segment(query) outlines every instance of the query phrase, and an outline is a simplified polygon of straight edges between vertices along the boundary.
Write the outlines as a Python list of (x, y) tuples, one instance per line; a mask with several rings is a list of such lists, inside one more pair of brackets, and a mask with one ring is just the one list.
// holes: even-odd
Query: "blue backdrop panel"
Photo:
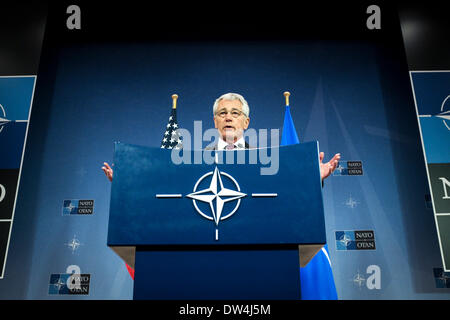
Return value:
[(0, 158), (0, 168), (6, 169), (10, 169), (19, 168), (21, 163), (23, 148), (25, 141), (25, 137), (26, 129), (28, 122), (22, 122), (18, 123), (12, 122), (5, 125), (0, 133), (0, 145), (2, 149), (2, 155)]
[(424, 148), (426, 154), (426, 158), (428, 163), (450, 163), (450, 139), (449, 134), (450, 130), (445, 125), (446, 122), (450, 128), (450, 120), (445, 121), (444, 119), (437, 117), (425, 117), (421, 116), (420, 119), (420, 124), (422, 133)]
[(450, 163), (450, 93), (449, 89), (450, 83), (450, 71), (445, 72), (433, 72), (411, 72), (411, 79), (415, 94), (417, 113), (419, 118), (426, 159), (428, 163)]
[[(28, 120), (34, 85), (35, 80), (35, 76), (13, 76), (11, 77), (0, 77), (0, 103), (3, 107), (6, 113), (5, 117), (10, 120)], [(0, 117), (4, 116), (0, 109)]]

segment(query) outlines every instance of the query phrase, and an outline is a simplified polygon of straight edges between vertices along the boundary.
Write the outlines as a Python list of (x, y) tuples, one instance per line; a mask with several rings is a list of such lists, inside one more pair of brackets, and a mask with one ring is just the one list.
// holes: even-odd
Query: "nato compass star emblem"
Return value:
[(57, 290), (58, 293), (62, 287), (66, 286), (66, 282), (64, 281), (59, 277), (56, 283), (53, 283), (53, 286), (55, 286)]
[[(240, 206), (240, 199), (246, 196), (246, 194), (241, 192), (238, 184), (232, 176), (224, 172), (220, 172), (216, 166), (214, 173), (210, 172), (202, 176), (197, 182), (194, 187), (194, 192), (185, 196), (194, 200), (192, 201), (196, 210), (200, 215), (209, 220), (213, 220), (218, 227), (220, 220), (224, 220), (232, 216)], [(212, 214), (212, 216), (206, 214), (198, 208), (196, 201), (205, 202), (209, 204)], [(223, 175), (231, 179), (235, 185), (237, 190), (228, 189), (224, 187), (221, 176)], [(227, 202), (235, 201), (238, 200), (233, 210), (229, 213), (225, 215), (222, 214), (224, 205)], [(204, 190), (196, 191), (198, 186), (203, 180), (212, 175), (210, 186)], [(216, 240), (218, 237), (218, 229), (216, 229)]]
[[(214, 222), (216, 227), (215, 236), (216, 242), (219, 238), (218, 233), (218, 227), (220, 222), (231, 217), (239, 208), (242, 198), (248, 196), (247, 194), (242, 192), (238, 183), (230, 174), (220, 171), (216, 165), (214, 171), (209, 172), (200, 177), (194, 186), (192, 193), (186, 195), (185, 197), (192, 199), (194, 207), (198, 214), (207, 219)], [(277, 197), (278, 193), (252, 193), (251, 198), (258, 198)], [(156, 194), (156, 198), (183, 198), (182, 194)], [(234, 185), (234, 189), (227, 188), (225, 187), (222, 179), (224, 177), (228, 178)], [(225, 203), (236, 201), (233, 209), (229, 212), (224, 212)], [(206, 179), (211, 179), (209, 186), (202, 190), (198, 190), (200, 183)], [(209, 210), (202, 211), (197, 204), (197, 202), (207, 203), (210, 207), (206, 206)]]
[[(443, 122), (443, 123), (447, 128), (450, 132), (450, 95), (448, 95), (443, 101), (441, 107), (440, 113), (436, 115), (436, 117), (441, 118)], [(448, 123), (446, 122), (449, 121)]]
[(342, 175), (342, 173), (345, 169), (344, 167), (339, 164), (338, 165), (335, 170), (334, 169), (333, 175)]
[(76, 238), (76, 236), (74, 236), (74, 238), (69, 242), (65, 244), (70, 248), (71, 248), (73, 254), (81, 245), (82, 245), (80, 241)]
[(348, 246), (352, 241), (352, 240), (349, 236), (344, 233), (344, 234), (339, 240), (339, 242), (343, 244), (345, 247), (349, 247)]
[(360, 290), (361, 288), (364, 284), (366, 280), (360, 273), (358, 269), (358, 271), (357, 274), (354, 276), (352, 280), (354, 284), (358, 286), (359, 288)]
[(11, 120), (7, 119), (5, 108), (0, 104), (0, 134), (3, 130), (5, 126), (11, 123), (29, 122), (27, 121), (29, 120)]
[(6, 119), (6, 114), (5, 110), (1, 104), (0, 105), (0, 133), (3, 130), (4, 126), (8, 124), (11, 120)]
[(352, 209), (354, 209), (359, 203), (359, 202), (352, 198), (351, 194), (350, 196), (344, 204), (348, 207)]
[(450, 131), (450, 95), (448, 95), (443, 101), (441, 105), (440, 112), (440, 113), (433, 115), (427, 114), (429, 115), (419, 115), (419, 117), (427, 118), (431, 117), (435, 117), (441, 119), (446, 128)]

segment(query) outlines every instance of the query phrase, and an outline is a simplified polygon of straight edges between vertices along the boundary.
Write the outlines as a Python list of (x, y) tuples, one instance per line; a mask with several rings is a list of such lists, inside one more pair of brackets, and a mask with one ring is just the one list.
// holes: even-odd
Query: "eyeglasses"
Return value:
[[(233, 110), (230, 112), (233, 118), (237, 118), (243, 114), (244, 113), (238, 110)], [(215, 114), (224, 119), (229, 112), (225, 110), (222, 110)]]

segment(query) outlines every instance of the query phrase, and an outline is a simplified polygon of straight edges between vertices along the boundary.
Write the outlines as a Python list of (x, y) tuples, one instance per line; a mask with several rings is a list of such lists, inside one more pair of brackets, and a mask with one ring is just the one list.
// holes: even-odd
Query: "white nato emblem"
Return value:
[(372, 290), (376, 289), (379, 290), (381, 289), (381, 268), (377, 265), (369, 265), (366, 270), (366, 274), (369, 276), (366, 278), (361, 274), (359, 270), (358, 271), (356, 275), (352, 278), (353, 283), (359, 287), (360, 290), (364, 285), (365, 284), (367, 288), (367, 289)]
[[(220, 171), (216, 166), (214, 171), (209, 172), (200, 177), (194, 186), (193, 192), (184, 197), (192, 199), (194, 207), (198, 214), (207, 219), (214, 222), (216, 226), (215, 240), (219, 240), (218, 233), (218, 228), (219, 222), (229, 218), (238, 210), (241, 202), (241, 198), (246, 197), (246, 193), (241, 192), (240, 187), (236, 180), (229, 174)], [(269, 198), (277, 197), (278, 193), (251, 193), (252, 198)], [(156, 194), (156, 198), (182, 198), (183, 194)], [(228, 178), (234, 185), (234, 189), (226, 188), (222, 180), (222, 176)], [(201, 190), (197, 190), (201, 182), (210, 177), (211, 180), (208, 187)], [(201, 210), (197, 204), (197, 201), (203, 202), (209, 204), (209, 209), (207, 213)], [(233, 201), (237, 201), (232, 210), (228, 212), (224, 213), (225, 204)]]
[(449, 94), (443, 101), (441, 105), (441, 112), (437, 115), (435, 116), (442, 119), (443, 123), (447, 128), (449, 131), (450, 129), (450, 123), (447, 123), (447, 121), (450, 121), (450, 107), (449, 109), (450, 101), (450, 95)]
[(352, 240), (349, 236), (344, 233), (344, 235), (339, 239), (340, 243), (342, 243), (346, 248), (352, 241)]
[(0, 105), (0, 132), (2, 131), (4, 126), (8, 123), (11, 121), (6, 118), (6, 114), (5, 110), (1, 104)]
[(74, 235), (73, 239), (69, 242), (65, 244), (70, 248), (71, 248), (73, 254), (81, 245), (82, 245), (80, 241), (77, 239), (75, 235)]
[[(224, 172), (220, 172), (216, 166), (214, 171), (205, 174), (198, 180), (194, 187), (193, 193), (186, 195), (186, 197), (191, 198), (193, 201), (194, 206), (197, 212), (206, 219), (214, 221), (217, 226), (220, 221), (224, 220), (232, 216), (240, 206), (240, 199), (247, 195), (244, 193), (240, 192), (240, 188), (236, 180), (230, 175)], [(212, 216), (201, 211), (197, 205), (196, 201), (205, 202), (209, 204), (211, 210)], [(228, 189), (224, 187), (221, 176), (228, 177), (234, 184), (237, 190)], [(238, 200), (232, 211), (226, 214), (223, 214), (224, 203)], [(209, 188), (197, 191), (198, 185), (205, 179), (212, 175), (212, 176)]]
[(352, 209), (354, 209), (359, 203), (359, 202), (352, 198), (351, 194), (350, 196), (346, 201), (344, 204), (348, 207)]
[(28, 122), (28, 120), (10, 120), (5, 117), (7, 117), (6, 112), (4, 107), (0, 104), (0, 133), (2, 132), (4, 128), (7, 124), (12, 123)]
[(441, 105), (440, 112), (440, 113), (433, 115), (427, 114), (429, 115), (419, 115), (419, 117), (426, 118), (431, 117), (435, 117), (441, 119), (446, 128), (450, 131), (450, 95), (448, 95), (443, 101)]

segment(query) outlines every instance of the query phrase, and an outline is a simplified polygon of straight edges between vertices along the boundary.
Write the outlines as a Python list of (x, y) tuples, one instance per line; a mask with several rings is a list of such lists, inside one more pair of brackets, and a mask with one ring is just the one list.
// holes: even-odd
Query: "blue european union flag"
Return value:
[[(302, 300), (337, 300), (338, 298), (331, 267), (331, 262), (329, 258), (328, 249), (326, 244), (311, 260), (306, 266), (300, 269), (301, 290)], [(291, 115), (289, 105), (286, 105), (284, 122), (281, 143), (282, 147), (284, 145), (298, 144), (299, 140), (296, 131)]]

